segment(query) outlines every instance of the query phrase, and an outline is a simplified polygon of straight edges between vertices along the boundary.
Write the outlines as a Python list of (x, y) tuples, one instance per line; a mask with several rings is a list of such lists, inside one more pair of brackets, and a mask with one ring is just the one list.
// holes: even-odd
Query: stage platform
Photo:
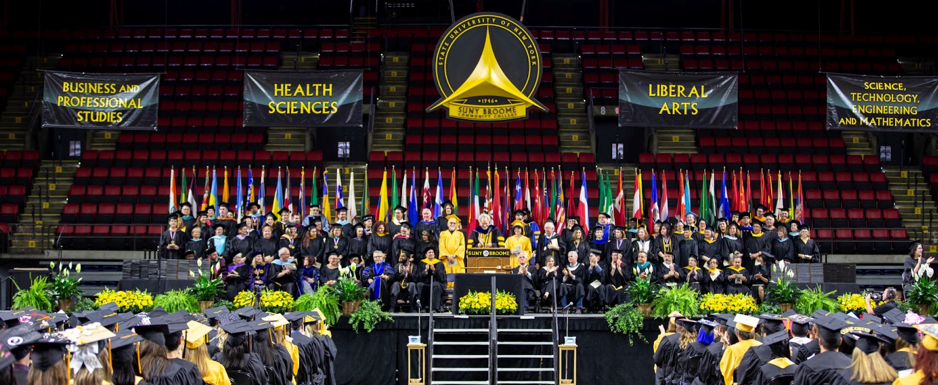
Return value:
[[(658, 326), (666, 320), (646, 319), (643, 334), (648, 342), (636, 340), (631, 347), (624, 335), (611, 333), (604, 317), (600, 314), (578, 315), (558, 314), (559, 339), (562, 343), (565, 336), (575, 336), (577, 341), (577, 385), (597, 385), (621, 383), (630, 384), (653, 384), (654, 377), (651, 345), (658, 334)], [(339, 348), (338, 356), (335, 361), (337, 384), (369, 384), (376, 385), (407, 384), (407, 352), (408, 336), (420, 334), (422, 342), (427, 343), (429, 331), (429, 316), (410, 313), (394, 313), (394, 323), (380, 323), (372, 333), (355, 333), (348, 322), (348, 317), (344, 317), (331, 329), (334, 341)], [(490, 316), (457, 316), (447, 313), (438, 313), (433, 316), (435, 329), (489, 329)], [(523, 316), (498, 316), (496, 321), (499, 329), (550, 329), (552, 325), (552, 314), (530, 314)], [(552, 361), (517, 363), (521, 367), (552, 367)], [(456, 369), (466, 362), (458, 360), (447, 360), (446, 367)], [(488, 346), (482, 346), (483, 351), (476, 351), (471, 354), (487, 354)], [(545, 346), (542, 354), (552, 354), (550, 347)], [(472, 373), (466, 372), (465, 377), (470, 378)], [(507, 366), (502, 359), (500, 365)]]

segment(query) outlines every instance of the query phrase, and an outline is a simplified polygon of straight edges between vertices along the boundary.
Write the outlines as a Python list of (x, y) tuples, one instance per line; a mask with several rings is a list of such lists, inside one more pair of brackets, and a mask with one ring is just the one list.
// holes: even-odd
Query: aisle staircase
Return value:
[(280, 71), (311, 71), (317, 69), (320, 55), (318, 53), (302, 51), (285, 51), (281, 51)]
[(12, 237), (11, 253), (38, 253), (45, 247), (51, 247), (55, 237), (55, 233), (78, 165), (78, 160), (65, 161), (49, 160), (43, 160), (40, 165), (39, 171), (33, 183), (31, 192), (27, 199), (24, 212), (19, 216), (19, 222)]
[(307, 128), (303, 127), (270, 127), (267, 131), (267, 142), (265, 146), (265, 151), (307, 151)]
[(929, 228), (930, 216), (935, 215), (936, 204), (931, 196), (926, 182), (922, 177), (922, 171), (918, 169), (906, 169), (902, 170), (894, 166), (886, 166), (884, 169), (891, 191), (904, 226), (908, 233), (910, 239), (928, 239), (927, 243), (931, 243), (931, 232)]
[(116, 150), (117, 141), (120, 134), (120, 131), (100, 130), (94, 130), (90, 133), (91, 137), (87, 149), (90, 150)]
[(694, 129), (687, 129), (669, 128), (667, 129), (659, 129), (656, 131), (657, 137), (657, 149), (656, 153), (661, 154), (693, 154), (698, 153)]
[[(6, 108), (0, 116), (0, 150), (27, 150), (33, 148), (27, 148), (27, 135), (30, 129), (29, 125), (32, 121), (30, 113), (39, 114), (38, 105), (34, 111), (33, 103), (36, 99), (38, 93), (42, 91), (43, 81), (43, 74), (36, 69), (51, 69), (56, 67), (60, 54), (30, 57), (29, 61), (33, 63), (39, 63), (34, 66), (26, 65), (22, 67), (7, 102)], [(37, 142), (31, 145), (36, 146)]]
[(377, 104), (377, 108), (374, 114), (374, 131), (372, 136), (371, 151), (403, 151), (405, 132), (407, 83), (409, 66), (409, 53), (394, 52), (385, 54), (381, 71)]
[(367, 16), (365, 17), (356, 17), (353, 22), (353, 26), (351, 34), (353, 42), (362, 42), (366, 40), (369, 31), (377, 28), (377, 21), (376, 17), (372, 16)]
[(579, 68), (579, 55), (568, 53), (553, 53), (552, 57), (555, 93), (556, 97), (555, 102), (557, 112), (560, 151), (564, 153), (592, 153), (593, 149), (586, 103), (584, 99), (584, 86), (581, 72)]
[(841, 134), (844, 140), (846, 150), (848, 155), (876, 156), (876, 152), (870, 139), (869, 133), (864, 131), (842, 131)]

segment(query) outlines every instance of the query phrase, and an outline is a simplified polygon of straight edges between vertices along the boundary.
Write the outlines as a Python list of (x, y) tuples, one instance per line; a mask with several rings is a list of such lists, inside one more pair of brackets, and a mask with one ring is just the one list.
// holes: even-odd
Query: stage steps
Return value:
[(489, 347), (491, 342), (489, 329), (432, 329), (432, 333), (430, 372), (430, 383), (437, 385), (441, 384), (464, 385), (476, 384), (483, 385), (489, 385), (492, 379), (490, 375), (490, 360)]
[(496, 384), (553, 384), (555, 375), (554, 368), (554, 346), (551, 329), (523, 329), (498, 327), (496, 331), (497, 335), (497, 346), (495, 350), (496, 362), (495, 368)]

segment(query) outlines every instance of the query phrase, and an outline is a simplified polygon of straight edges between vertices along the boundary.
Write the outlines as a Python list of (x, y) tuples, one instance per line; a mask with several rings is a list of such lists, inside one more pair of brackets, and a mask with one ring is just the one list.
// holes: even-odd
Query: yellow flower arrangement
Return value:
[(154, 305), (152, 295), (145, 291), (136, 290), (132, 291), (114, 291), (106, 288), (97, 295), (94, 303), (96, 307), (109, 303), (115, 303), (122, 312), (140, 312), (150, 310)]
[(700, 304), (700, 310), (704, 312), (715, 313), (733, 313), (750, 314), (756, 312), (758, 308), (755, 300), (751, 295), (743, 294), (735, 294), (731, 295), (725, 294), (717, 294), (707, 293), (702, 298)]
[[(849, 294), (844, 294), (838, 297), (837, 300), (840, 305), (842, 311), (847, 312), (862, 313), (866, 313), (866, 304), (864, 296), (862, 294), (853, 293)], [(871, 306), (875, 308), (885, 302), (878, 302), (871, 300)]]
[(267, 311), (273, 313), (282, 313), (292, 311), (294, 304), (294, 299), (288, 292), (277, 290), (265, 289), (261, 294), (260, 306), (261, 310)]
[[(471, 291), (459, 299), (459, 307), (460, 311), (466, 314), (490, 314), (492, 299), (490, 292), (475, 292)], [(502, 291), (497, 291), (495, 299), (496, 314), (512, 314), (516, 312), (518, 307), (517, 300), (513, 294)]]
[(255, 298), (254, 293), (250, 291), (240, 291), (236, 296), (233, 302), (234, 308), (238, 309), (254, 305)]

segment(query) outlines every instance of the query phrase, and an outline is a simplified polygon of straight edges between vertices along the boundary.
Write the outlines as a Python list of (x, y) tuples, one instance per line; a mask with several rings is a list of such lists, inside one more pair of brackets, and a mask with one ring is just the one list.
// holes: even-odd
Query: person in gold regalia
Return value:
[(447, 224), (449, 228), (439, 234), (439, 249), (441, 258), (443, 261), (449, 282), (447, 286), (451, 286), (453, 279), (448, 275), (465, 273), (465, 260), (466, 240), (465, 236), (458, 228), (460, 221), (459, 217), (455, 215), (449, 215)]
[(724, 378), (724, 385), (735, 385), (734, 376), (737, 368), (746, 352), (752, 347), (763, 345), (754, 338), (754, 331), (759, 322), (758, 318), (741, 314), (737, 314), (734, 319), (736, 332), (739, 342), (726, 348), (725, 352), (719, 364), (720, 370)]
[(224, 367), (219, 363), (210, 359), (206, 343), (209, 339), (208, 335), (212, 328), (195, 321), (187, 321), (188, 330), (185, 336), (185, 345), (186, 353), (184, 358), (198, 367), (203, 381), (207, 384), (212, 385), (229, 385), (231, 382)]
[(524, 223), (521, 221), (516, 221), (512, 226), (512, 235), (505, 240), (505, 247), (508, 248), (513, 257), (510, 260), (510, 267), (513, 269), (519, 265), (517, 258), (517, 255), (523, 252), (527, 255), (533, 255), (531, 240), (524, 233)]

